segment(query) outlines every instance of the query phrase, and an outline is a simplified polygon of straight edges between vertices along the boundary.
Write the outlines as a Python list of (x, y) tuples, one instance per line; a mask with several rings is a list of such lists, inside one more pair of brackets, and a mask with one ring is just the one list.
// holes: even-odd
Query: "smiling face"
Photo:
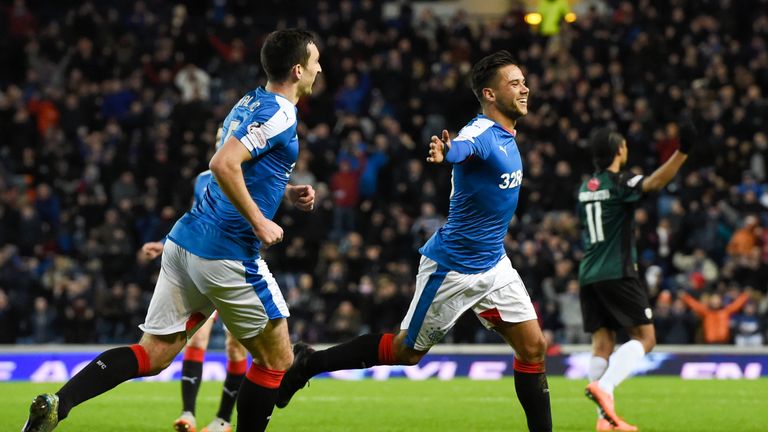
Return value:
[(516, 120), (524, 116), (528, 113), (528, 102), (529, 90), (525, 83), (525, 78), (522, 72), (518, 66), (510, 64), (499, 68), (491, 87), (484, 89), (484, 93), (486, 100), (493, 104), (497, 110), (512, 120)]

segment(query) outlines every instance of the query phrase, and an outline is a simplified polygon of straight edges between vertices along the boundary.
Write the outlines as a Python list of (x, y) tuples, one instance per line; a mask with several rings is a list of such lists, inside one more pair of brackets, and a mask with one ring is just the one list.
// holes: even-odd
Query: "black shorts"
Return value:
[(643, 286), (637, 278), (624, 278), (601, 281), (580, 287), (580, 299), (585, 332), (592, 333), (602, 327), (614, 330), (633, 327), (652, 323), (652, 316), (647, 289)]

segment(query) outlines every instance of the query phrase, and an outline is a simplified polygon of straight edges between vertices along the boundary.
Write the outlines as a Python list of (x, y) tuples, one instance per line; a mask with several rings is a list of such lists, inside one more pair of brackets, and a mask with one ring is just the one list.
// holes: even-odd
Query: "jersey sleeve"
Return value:
[(618, 185), (619, 197), (624, 202), (635, 202), (641, 199), (644, 195), (642, 184), (645, 177), (642, 175), (636, 175), (624, 172), (619, 176)]
[(296, 112), (293, 106), (286, 106), (278, 105), (276, 111), (274, 108), (268, 111), (264, 110), (255, 112), (248, 120), (238, 125), (232, 134), (248, 149), (252, 157), (255, 158), (267, 152), (274, 147), (282, 146), (288, 143), (292, 139), (295, 134), (296, 124)]
[(488, 144), (488, 134), (474, 135), (471, 130), (466, 130), (474, 127), (470, 125), (461, 130), (457, 136), (452, 141), (451, 148), (446, 155), (446, 160), (450, 163), (461, 163), (473, 156), (475, 156), (485, 160), (490, 153), (490, 147)]

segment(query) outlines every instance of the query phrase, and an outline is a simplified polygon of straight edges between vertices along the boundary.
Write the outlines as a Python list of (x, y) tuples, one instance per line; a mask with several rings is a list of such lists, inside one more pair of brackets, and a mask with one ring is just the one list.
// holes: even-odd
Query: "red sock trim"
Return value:
[(283, 377), (286, 371), (272, 370), (256, 364), (252, 363), (246, 375), (246, 379), (255, 384), (262, 387), (273, 389), (279, 388)]
[(378, 356), (380, 364), (385, 365), (391, 365), (395, 364), (395, 357), (394, 353), (393, 344), (394, 334), (390, 333), (386, 333), (382, 335), (379, 343), (378, 352)]
[(228, 360), (227, 365), (227, 373), (235, 375), (245, 375), (247, 368), (247, 360), (235, 361)]
[(206, 350), (204, 349), (189, 346), (185, 348), (183, 360), (196, 362), (203, 363), (205, 358)]
[(130, 345), (130, 348), (133, 352), (137, 360), (138, 366), (137, 376), (140, 377), (149, 375), (150, 369), (150, 360), (148, 355), (146, 351), (142, 346), (138, 344)]
[(539, 373), (545, 373), (545, 362), (533, 363), (529, 363), (521, 360), (515, 357), (513, 367), (514, 371), (524, 373), (532, 373), (530, 374)]

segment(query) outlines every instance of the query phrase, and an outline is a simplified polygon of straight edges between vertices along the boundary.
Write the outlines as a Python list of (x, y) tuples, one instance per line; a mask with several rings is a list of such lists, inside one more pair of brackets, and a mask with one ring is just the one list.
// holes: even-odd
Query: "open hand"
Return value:
[(447, 130), (442, 130), (442, 140), (434, 135), (431, 137), (429, 153), (427, 158), (427, 162), (437, 164), (441, 163), (445, 160), (445, 156), (450, 149), (451, 141), (450, 136)]

